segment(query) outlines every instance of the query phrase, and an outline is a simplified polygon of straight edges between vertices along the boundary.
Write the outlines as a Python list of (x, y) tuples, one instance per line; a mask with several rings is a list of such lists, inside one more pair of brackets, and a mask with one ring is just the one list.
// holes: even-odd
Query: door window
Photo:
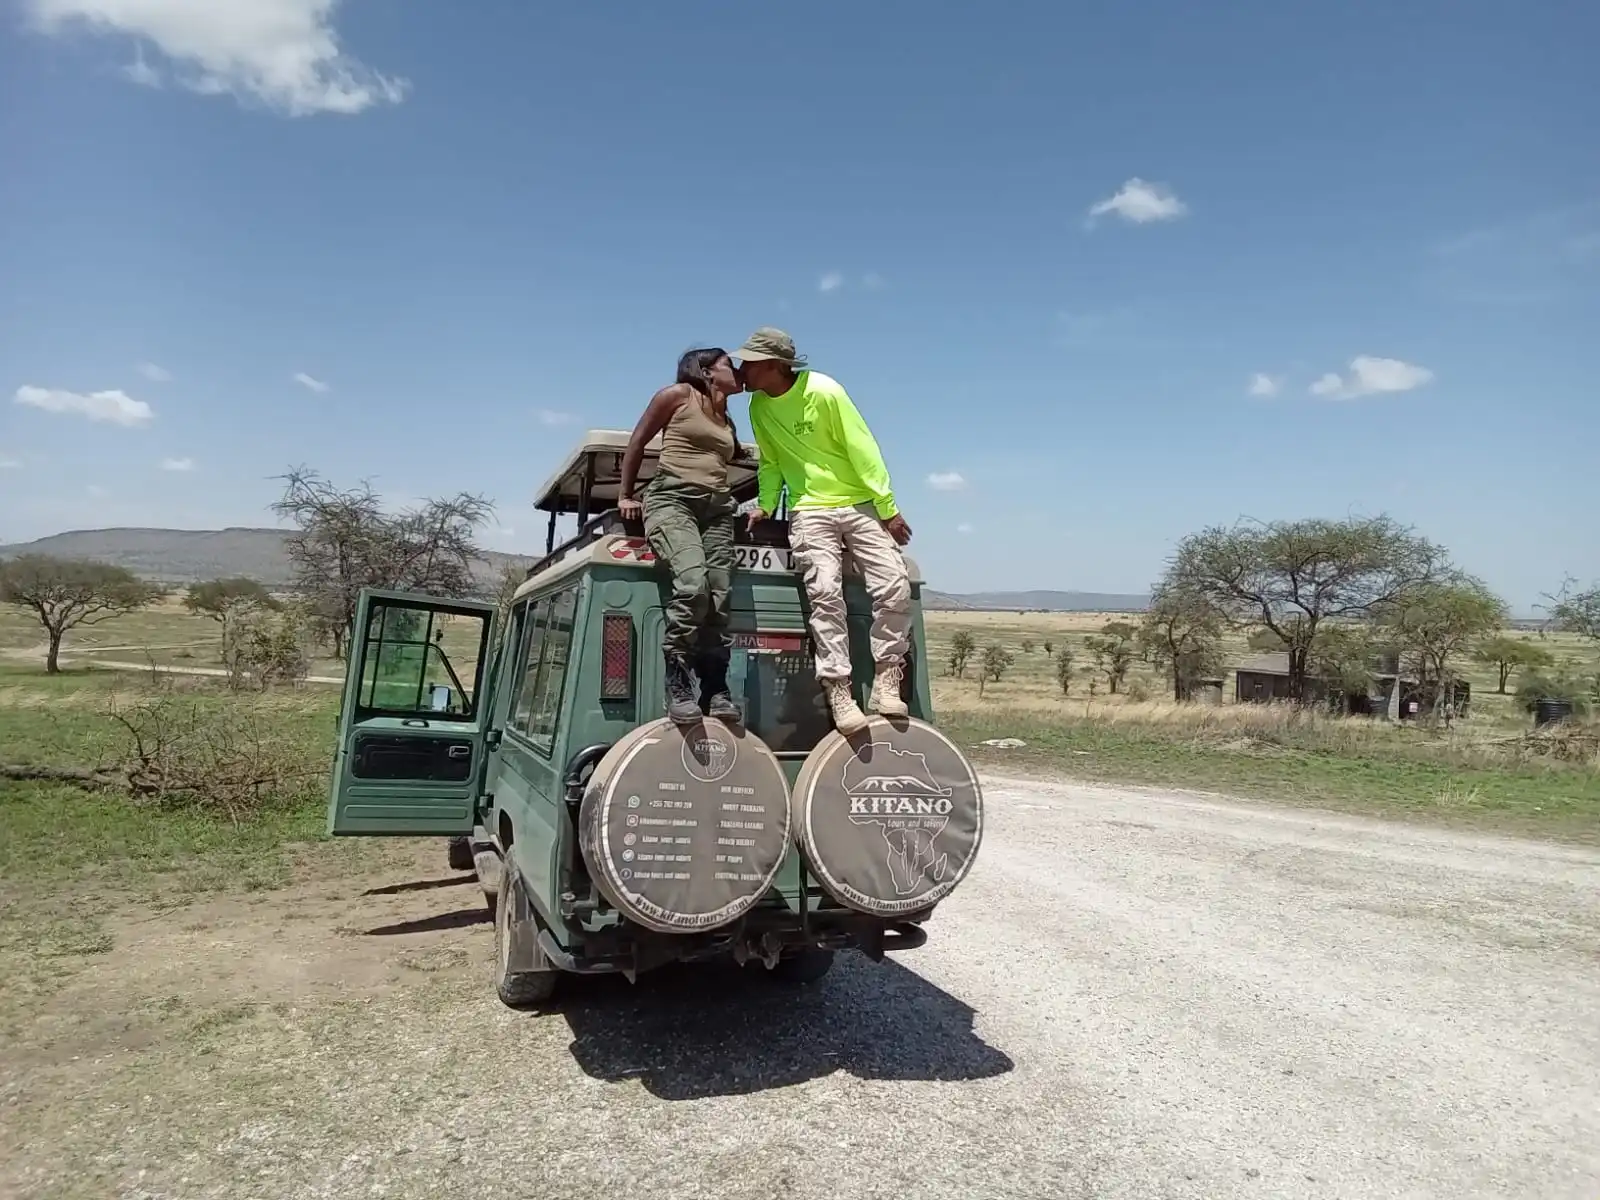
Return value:
[(477, 691), (489, 628), (488, 616), (475, 613), (452, 613), (391, 600), (378, 600), (370, 604), (359, 666), (358, 721), (364, 715), (376, 715), (473, 720), (477, 711)]

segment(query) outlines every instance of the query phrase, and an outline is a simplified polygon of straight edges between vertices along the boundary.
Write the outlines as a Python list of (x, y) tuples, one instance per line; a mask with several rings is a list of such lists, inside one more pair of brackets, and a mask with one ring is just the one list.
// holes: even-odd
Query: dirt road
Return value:
[(635, 988), (619, 981), (579, 984), (562, 1012), (537, 1017), (502, 1008), (486, 980), (491, 937), (475, 887), (446, 872), (439, 844), (395, 846), (372, 878), (315, 877), (283, 891), (120, 920), (112, 945), (44, 1007), (22, 1044), (0, 1052), (0, 1195), (141, 1197), (606, 1197), (1177, 1197), (1478, 1197), (1595, 1200), (1600, 1182), (1600, 853), (1167, 795), (990, 779), (990, 826), (975, 874), (936, 918), (928, 946), (882, 966), (852, 956), (816, 991), (794, 994), (723, 971), (681, 972)]

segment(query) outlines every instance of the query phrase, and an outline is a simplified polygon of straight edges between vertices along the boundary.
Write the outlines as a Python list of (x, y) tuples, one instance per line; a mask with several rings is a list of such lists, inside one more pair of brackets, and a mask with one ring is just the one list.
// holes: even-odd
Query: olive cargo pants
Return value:
[(791, 513), (789, 535), (795, 566), (802, 571), (811, 609), (810, 623), (816, 650), (816, 675), (821, 679), (848, 679), (852, 675), (845, 599), (843, 592), (843, 552), (847, 549), (861, 571), (872, 605), (871, 647), (874, 663), (903, 662), (908, 648), (911, 617), (909, 575), (901, 549), (880, 522), (870, 502), (848, 508), (799, 510)]
[(688, 661), (702, 656), (726, 664), (731, 646), (729, 626), (729, 597), (734, 561), (735, 501), (731, 493), (714, 491), (659, 472), (642, 492), (645, 532), (655, 556), (670, 570), (673, 592), (665, 607), (663, 649)]

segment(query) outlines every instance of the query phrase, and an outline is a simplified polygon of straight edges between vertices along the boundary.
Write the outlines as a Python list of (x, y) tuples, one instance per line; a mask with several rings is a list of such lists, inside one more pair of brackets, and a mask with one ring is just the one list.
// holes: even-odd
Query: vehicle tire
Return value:
[(517, 909), (517, 898), (511, 890), (520, 887), (520, 881), (514, 869), (507, 863), (501, 874), (499, 892), (495, 899), (495, 978), (497, 995), (506, 1006), (520, 1009), (540, 1005), (551, 999), (559, 981), (559, 971), (547, 964), (542, 953), (538, 957), (544, 968), (530, 972), (511, 972), (508, 968), (510, 956), (510, 917)]
[(474, 867), (473, 857), (469, 837), (451, 837), (448, 842), (447, 855), (448, 866), (452, 870), (460, 872), (471, 871)]
[(829, 973), (834, 964), (836, 953), (833, 949), (809, 947), (780, 959), (770, 972), (774, 979), (783, 984), (802, 986), (816, 983)]

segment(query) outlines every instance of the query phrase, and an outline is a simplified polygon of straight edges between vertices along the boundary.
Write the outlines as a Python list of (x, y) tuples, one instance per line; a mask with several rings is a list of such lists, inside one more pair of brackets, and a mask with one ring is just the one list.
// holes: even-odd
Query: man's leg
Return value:
[(731, 580), (735, 562), (734, 545), (736, 504), (731, 496), (709, 500), (701, 536), (706, 558), (707, 606), (699, 637), (701, 697), (703, 703), (708, 701), (707, 712), (712, 717), (734, 722), (742, 720), (742, 714), (729, 693), (727, 681), (731, 652), (732, 637), (729, 629)]
[(792, 514), (790, 525), (790, 543), (797, 566), (802, 570), (810, 609), (810, 624), (815, 650), (815, 669), (837, 727), (847, 736), (865, 727), (867, 722), (853, 698), (851, 686), (852, 669), (850, 660), (846, 606), (843, 591), (841, 525), (850, 510), (809, 510)]
[(652, 485), (643, 496), (645, 505), (644, 528), (654, 554), (670, 571), (673, 591), (664, 608), (663, 654), (665, 663), (668, 715), (677, 723), (694, 723), (702, 714), (695, 700), (689, 666), (695, 650), (707, 603), (707, 579), (706, 556), (691, 498), (669, 485)]
[(844, 540), (861, 571), (872, 605), (871, 644), (876, 676), (868, 706), (881, 714), (904, 717), (909, 712), (900, 691), (911, 621), (911, 594), (908, 570), (902, 552), (868, 504), (851, 509), (844, 528)]

